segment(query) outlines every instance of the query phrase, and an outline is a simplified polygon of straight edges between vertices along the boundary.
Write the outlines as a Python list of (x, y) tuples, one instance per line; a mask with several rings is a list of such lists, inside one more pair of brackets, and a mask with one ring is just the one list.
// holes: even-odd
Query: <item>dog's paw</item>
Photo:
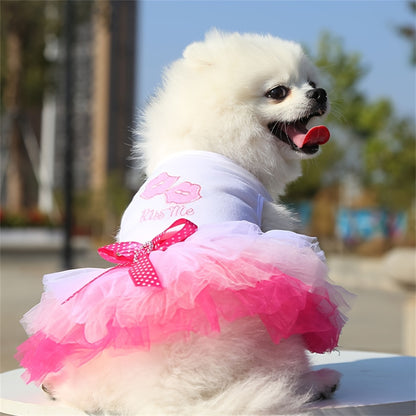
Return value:
[(330, 398), (337, 389), (339, 385), (341, 374), (337, 371), (329, 369), (320, 369), (322, 370), (312, 371), (306, 374), (304, 379), (305, 383), (305, 388), (309, 386), (309, 390), (311, 394), (311, 401), (322, 400)]

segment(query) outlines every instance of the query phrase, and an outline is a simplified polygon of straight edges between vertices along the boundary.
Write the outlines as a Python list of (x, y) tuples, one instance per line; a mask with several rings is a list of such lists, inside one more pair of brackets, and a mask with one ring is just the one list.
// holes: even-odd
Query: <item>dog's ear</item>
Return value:
[(204, 42), (195, 42), (191, 44), (187, 47), (183, 53), (183, 56), (187, 62), (197, 67), (205, 67), (212, 66), (214, 61), (213, 62), (212, 54), (216, 53), (218, 56), (218, 51), (221, 47), (223, 38), (226, 35), (215, 28), (214, 28), (206, 33)]
[(183, 52), (183, 56), (187, 63), (193, 66), (198, 68), (198, 67), (202, 68), (204, 67), (211, 66), (212, 64), (209, 51), (207, 47), (204, 43), (200, 42), (194, 42), (187, 47)]

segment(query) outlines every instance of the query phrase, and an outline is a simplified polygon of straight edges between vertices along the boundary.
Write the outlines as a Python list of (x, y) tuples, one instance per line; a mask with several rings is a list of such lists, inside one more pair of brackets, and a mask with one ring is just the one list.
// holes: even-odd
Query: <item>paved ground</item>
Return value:
[[(393, 353), (410, 354), (408, 347), (409, 336), (408, 329), (415, 325), (408, 318), (415, 315), (414, 306), (411, 300), (414, 295), (398, 288), (384, 273), (383, 262), (379, 259), (337, 255), (328, 257), (330, 272), (332, 279), (357, 295), (349, 315), (350, 319), (343, 332), (339, 346), (344, 349), (354, 349)], [(13, 357), (16, 346), (26, 338), (24, 332), (18, 321), (25, 312), (39, 301), (42, 288), (41, 279), (43, 274), (61, 270), (61, 261), (58, 252), (42, 251), (36, 252), (32, 250), (30, 252), (24, 251), (3, 252), (0, 261), (1, 293), (1, 351), (0, 372), (16, 369), (17, 365)], [(102, 261), (92, 250), (76, 257), (76, 267), (107, 267), (108, 263)]]

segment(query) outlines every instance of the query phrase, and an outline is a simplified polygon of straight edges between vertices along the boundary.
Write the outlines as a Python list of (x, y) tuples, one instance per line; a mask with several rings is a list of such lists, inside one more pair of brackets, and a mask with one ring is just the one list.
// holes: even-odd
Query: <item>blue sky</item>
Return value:
[(180, 57), (184, 48), (191, 42), (203, 39), (206, 31), (213, 27), (226, 31), (267, 33), (302, 43), (313, 53), (316, 49), (320, 33), (326, 30), (342, 39), (346, 52), (360, 52), (362, 61), (369, 71), (360, 86), (370, 98), (388, 97), (392, 100), (399, 115), (413, 115), (415, 111), (415, 71), (409, 64), (410, 46), (394, 30), (395, 25), (414, 22), (414, 16), (410, 13), (406, 1), (398, 0), (272, 0), (265, 1), (239, 0), (194, 0), (182, 1), (142, 0), (139, 8), (138, 55), (137, 105), (142, 106), (160, 83), (162, 69), (172, 61)]

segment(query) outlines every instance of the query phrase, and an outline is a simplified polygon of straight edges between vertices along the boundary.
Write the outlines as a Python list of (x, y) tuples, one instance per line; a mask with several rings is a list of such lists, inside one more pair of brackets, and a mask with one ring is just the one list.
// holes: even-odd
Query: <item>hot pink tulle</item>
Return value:
[[(45, 292), (40, 303), (25, 315), (22, 322), (31, 337), (19, 347), (17, 357), (26, 369), (26, 381), (41, 382), (47, 374), (59, 371), (68, 359), (78, 367), (109, 347), (116, 349), (148, 348), (154, 343), (168, 342), (195, 333), (208, 336), (219, 332), (224, 321), (232, 321), (249, 316), (256, 316), (262, 321), (275, 343), (294, 334), (302, 334), (309, 351), (322, 353), (336, 347), (341, 329), (346, 320), (343, 311), (348, 307), (344, 299), (348, 295), (343, 289), (329, 283), (323, 255), (314, 239), (292, 233), (275, 231), (263, 233), (255, 225), (244, 222), (232, 222), (218, 226), (202, 227), (184, 242), (173, 245), (163, 252), (154, 251), (149, 256), (164, 288), (133, 286), (126, 267), (119, 267), (108, 270), (80, 269), (65, 274), (63, 281), (73, 278), (73, 283), (81, 277), (83, 283), (80, 288), (49, 279), (45, 284)], [(86, 281), (93, 281), (83, 287)]]

